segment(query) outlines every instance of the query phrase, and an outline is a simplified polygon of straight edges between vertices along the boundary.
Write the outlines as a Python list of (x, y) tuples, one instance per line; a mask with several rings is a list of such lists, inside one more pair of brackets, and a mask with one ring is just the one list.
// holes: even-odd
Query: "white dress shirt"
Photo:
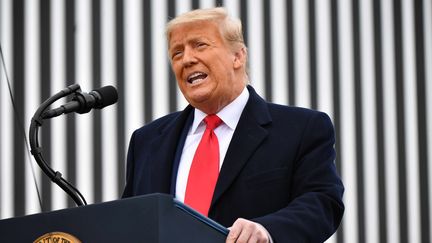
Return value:
[[(179, 164), (179, 168), (177, 173), (176, 188), (175, 196), (179, 201), (184, 202), (186, 188), (189, 172), (195, 152), (206, 128), (206, 125), (203, 120), (207, 115), (203, 112), (195, 108), (193, 123), (188, 132), (182, 152)], [(214, 131), (218, 138), (220, 155), (219, 170), (221, 168), (231, 140), (234, 132), (244, 108), (245, 107), (249, 97), (249, 92), (245, 86), (242, 92), (238, 97), (216, 114), (223, 122)]]

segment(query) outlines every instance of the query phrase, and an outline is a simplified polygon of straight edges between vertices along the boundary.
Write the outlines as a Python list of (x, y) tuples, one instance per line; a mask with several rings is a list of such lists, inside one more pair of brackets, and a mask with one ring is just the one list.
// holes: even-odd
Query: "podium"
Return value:
[[(86, 243), (129, 242), (171, 243), (176, 242), (198, 242), (219, 243), (224, 242), (228, 233), (227, 229), (214, 221), (201, 215), (187, 206), (165, 194), (151, 194), (108, 202), (49, 212), (8, 219), (0, 220), (0, 242), (33, 242), (50, 243), (55, 241), (44, 240), (44, 235), (51, 232), (63, 232), (73, 236), (80, 242)], [(63, 241), (56, 239), (60, 242), (67, 242), (67, 240)]]

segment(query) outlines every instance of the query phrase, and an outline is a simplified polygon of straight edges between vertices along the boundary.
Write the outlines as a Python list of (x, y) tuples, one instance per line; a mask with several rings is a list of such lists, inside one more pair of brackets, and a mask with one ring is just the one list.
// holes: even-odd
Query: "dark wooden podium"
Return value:
[(142, 196), (102, 203), (55, 211), (8, 219), (0, 220), (0, 242), (33, 242), (40, 237), (51, 232), (64, 232), (74, 236), (83, 243), (130, 242), (170, 243), (175, 242), (203, 242), (210, 243), (225, 242), (228, 230), (219, 224), (199, 214), (185, 205), (175, 200), (170, 195), (160, 194)]

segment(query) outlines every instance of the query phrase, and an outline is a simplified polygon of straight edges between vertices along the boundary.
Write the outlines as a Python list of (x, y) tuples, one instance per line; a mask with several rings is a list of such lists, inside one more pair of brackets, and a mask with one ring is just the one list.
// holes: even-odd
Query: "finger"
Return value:
[(242, 230), (242, 231), (239, 236), (235, 242), (238, 243), (247, 243), (254, 242), (254, 243), (257, 241), (248, 241), (251, 239), (252, 233), (250, 230)]
[(256, 232), (252, 235), (258, 240), (255, 242), (264, 243), (268, 243), (270, 242), (269, 235), (267, 231), (262, 225), (258, 224), (256, 224)]
[(237, 227), (241, 227), (241, 230), (236, 242), (237, 243), (245, 243), (250, 242), (251, 237), (254, 232), (254, 223), (253, 223), (249, 221), (240, 219), (237, 225), (239, 226)]
[(248, 243), (256, 243), (268, 243), (269, 241), (267, 234), (264, 232), (260, 230), (262, 229), (256, 228), (255, 231), (253, 231), (250, 238), (249, 239)]
[(227, 238), (227, 243), (232, 243), (234, 242), (239, 243), (255, 243), (257, 242), (261, 243), (265, 243), (269, 242), (268, 234), (264, 227), (254, 222), (247, 220), (239, 218), (234, 222), (233, 226), (229, 228), (231, 230)]
[(253, 243), (257, 243), (257, 242), (261, 243), (265, 243), (269, 242), (268, 234), (264, 227), (254, 222), (246, 220), (242, 221), (240, 221), (242, 228), (241, 232), (236, 242), (242, 243), (244, 242)]
[(237, 221), (239, 220), (236, 220), (232, 226), (228, 228), (230, 231), (227, 237), (226, 242), (227, 243), (232, 243), (236, 242), (237, 239), (241, 232), (241, 228), (242, 229), (239, 223)]

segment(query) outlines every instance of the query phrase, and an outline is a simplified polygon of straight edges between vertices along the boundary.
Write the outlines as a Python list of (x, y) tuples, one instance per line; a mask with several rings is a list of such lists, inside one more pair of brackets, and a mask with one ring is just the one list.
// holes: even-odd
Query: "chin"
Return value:
[(191, 102), (189, 103), (201, 103), (205, 102), (209, 100), (211, 96), (211, 92), (205, 91), (196, 91), (194, 92), (190, 92), (187, 100)]
[(191, 99), (189, 103), (193, 106), (197, 108), (202, 107), (206, 107), (208, 102), (207, 103), (207, 99)]

